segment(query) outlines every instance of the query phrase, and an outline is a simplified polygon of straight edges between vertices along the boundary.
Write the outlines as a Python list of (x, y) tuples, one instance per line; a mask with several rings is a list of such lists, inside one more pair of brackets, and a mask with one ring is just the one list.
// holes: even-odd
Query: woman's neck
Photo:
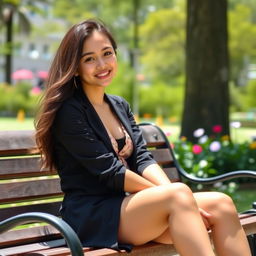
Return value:
[(104, 104), (104, 88), (100, 87), (88, 86), (83, 86), (83, 90), (86, 95), (91, 103), (92, 105), (97, 106), (103, 106)]

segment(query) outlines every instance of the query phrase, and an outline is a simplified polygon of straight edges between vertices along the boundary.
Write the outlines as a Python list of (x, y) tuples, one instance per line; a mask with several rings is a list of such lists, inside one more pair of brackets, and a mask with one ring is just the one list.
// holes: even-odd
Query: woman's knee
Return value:
[(193, 196), (193, 194), (191, 190), (186, 184), (177, 182), (178, 183), (173, 183), (169, 185), (163, 187), (163, 191), (165, 199), (168, 201), (168, 205), (172, 210), (172, 208), (176, 209), (180, 207), (185, 208), (190, 207), (195, 205), (195, 200)]
[(219, 192), (215, 192), (212, 208), (212, 210), (214, 213), (215, 217), (219, 218), (223, 218), (225, 216), (230, 216), (236, 214), (237, 216), (237, 212), (235, 206), (231, 197), (226, 194)]

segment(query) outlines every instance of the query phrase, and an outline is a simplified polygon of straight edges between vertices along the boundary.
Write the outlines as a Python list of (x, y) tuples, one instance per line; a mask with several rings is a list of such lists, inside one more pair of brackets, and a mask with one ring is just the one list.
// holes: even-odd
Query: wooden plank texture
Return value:
[(24, 213), (29, 212), (42, 212), (51, 214), (57, 216), (59, 215), (59, 210), (61, 205), (61, 201), (57, 202), (41, 203), (38, 202), (37, 204), (30, 204), (18, 206), (11, 207), (5, 208), (0, 208), (0, 221), (2, 221), (13, 216)]
[(44, 241), (56, 239), (61, 237), (61, 236), (58, 230), (57, 230), (53, 227), (49, 225), (44, 225), (46, 226), (40, 226), (32, 227), (16, 230), (11, 230), (7, 232), (2, 233), (0, 237), (0, 248), (8, 247), (27, 244)]
[(173, 162), (171, 154), (168, 148), (164, 148), (162, 149), (154, 149), (149, 151), (152, 153), (152, 154), (154, 158), (158, 163), (158, 164), (163, 165), (172, 165)]
[(139, 127), (143, 128), (142, 131), (143, 138), (144, 138), (148, 145), (149, 146), (156, 145), (160, 145), (165, 144), (165, 141), (163, 136), (159, 130), (156, 127), (152, 126), (144, 125)]
[(34, 131), (32, 130), (25, 130), (21, 131), (0, 131), (0, 150), (22, 149), (26, 148), (27, 149), (31, 148), (35, 148), (36, 146), (34, 138)]
[(0, 202), (10, 202), (18, 200), (16, 199), (25, 200), (30, 199), (38, 197), (49, 196), (53, 196), (53, 195), (57, 196), (62, 194), (62, 191), (61, 191), (59, 178), (55, 178), (53, 179), (36, 180), (30, 181), (16, 182), (6, 183), (0, 184)]

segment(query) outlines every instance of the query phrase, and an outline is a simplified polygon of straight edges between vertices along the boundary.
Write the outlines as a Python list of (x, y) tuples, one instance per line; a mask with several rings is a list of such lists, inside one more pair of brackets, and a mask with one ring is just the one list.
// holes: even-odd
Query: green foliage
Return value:
[(199, 177), (204, 177), (204, 178), (222, 174), (236, 170), (256, 170), (256, 142), (251, 142), (235, 143), (231, 142), (227, 136), (219, 137), (216, 133), (215, 137), (208, 138), (203, 135), (200, 137), (198, 137), (198, 143), (193, 144), (185, 139), (187, 138), (182, 138), (174, 144), (174, 149), (177, 155), (177, 157), (182, 167), (187, 171), (193, 175)]
[(250, 80), (246, 86), (242, 86), (238, 87), (233, 84), (231, 84), (230, 88), (231, 108), (231, 112), (246, 112), (254, 110), (255, 112), (256, 106), (255, 102), (256, 88), (256, 80)]
[(255, 42), (256, 34), (256, 25), (253, 19), (253, 15), (252, 11), (247, 5), (237, 4), (234, 9), (230, 10), (228, 18), (229, 18), (229, 38), (230, 36), (229, 45), (230, 56), (231, 70), (231, 79), (235, 81), (236, 85), (244, 85), (245, 81), (241, 81), (242, 77), (242, 73), (246, 67), (252, 60), (256, 58), (256, 40)]
[[(198, 143), (194, 144), (188, 141), (184, 137), (177, 141), (173, 145), (175, 154), (181, 166), (189, 173), (194, 176), (202, 178), (206, 178), (218, 175), (237, 170), (256, 170), (256, 142), (232, 143), (227, 136), (220, 137), (216, 136), (217, 137), (207, 138), (204, 136), (198, 139)], [(230, 195), (234, 196), (240, 184), (250, 182), (250, 179), (246, 178), (239, 178), (236, 183), (234, 181), (224, 182), (219, 182), (214, 185), (214, 190), (222, 191)], [(205, 187), (201, 184), (195, 185), (193, 182), (190, 186), (199, 191)]]
[(181, 8), (175, 7), (176, 8), (163, 9), (149, 14), (145, 22), (141, 27), (141, 43), (142, 55), (141, 59), (145, 69), (146, 74), (150, 74), (150, 78), (154, 80), (158, 79), (167, 82), (169, 82), (171, 78), (176, 77), (184, 73), (184, 55), (185, 33), (185, 11)]
[(132, 88), (134, 80), (134, 72), (130, 66), (126, 63), (125, 63), (120, 60), (118, 66), (118, 71), (116, 76), (111, 84), (106, 88), (106, 92), (110, 94), (117, 95), (123, 97), (129, 102), (131, 103), (132, 101)]
[(235, 83), (230, 83), (229, 89), (230, 93), (230, 111), (233, 112), (237, 112), (246, 111), (246, 108), (245, 91), (243, 87), (238, 87), (233, 84)]
[(34, 116), (38, 104), (37, 103), (41, 94), (39, 93), (35, 94), (31, 89), (31, 85), (24, 83), (20, 83), (14, 86), (9, 86), (5, 84), (0, 84), (0, 111), (1, 115), (12, 116), (16, 116), (18, 111), (20, 110), (24, 110), (27, 116)]
[(181, 116), (182, 105), (183, 91), (183, 87), (179, 86), (169, 86), (163, 83), (156, 83), (151, 86), (141, 86), (139, 92), (139, 97), (140, 115), (149, 114), (153, 116), (157, 116), (159, 115), (165, 117), (175, 116), (177, 117)]
[(251, 80), (248, 84), (246, 88), (247, 93), (246, 96), (246, 101), (248, 105), (247, 104), (249, 110), (250, 109), (256, 109), (255, 97), (256, 95), (256, 80)]

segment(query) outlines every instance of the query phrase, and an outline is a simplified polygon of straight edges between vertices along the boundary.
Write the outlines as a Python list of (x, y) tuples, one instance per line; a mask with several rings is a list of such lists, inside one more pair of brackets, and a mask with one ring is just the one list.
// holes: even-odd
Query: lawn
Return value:
[(19, 121), (15, 118), (0, 117), (0, 131), (7, 130), (29, 130), (34, 129), (34, 125), (33, 123), (34, 119), (32, 118), (25, 118), (24, 121)]
[(256, 190), (254, 189), (238, 189), (232, 197), (236, 205), (238, 212), (242, 212), (251, 208), (252, 208), (252, 203), (255, 202), (256, 202)]
[[(25, 118), (24, 121), (18, 121), (17, 119), (13, 118), (6, 118), (0, 117), (0, 131), (3, 130), (29, 130), (34, 129), (33, 118)], [(243, 211), (247, 209), (251, 208), (251, 203), (256, 200), (256, 189), (251, 189), (249, 190), (239, 190), (235, 193), (234, 198), (234, 200), (237, 206), (239, 212)], [(234, 129), (231, 129), (232, 138), (237, 142), (242, 142), (248, 140), (250, 141), (252, 137), (256, 135), (256, 133), (255, 128), (241, 128), (237, 129), (233, 128)], [(178, 138), (180, 130), (180, 127), (177, 125), (166, 125), (162, 127), (164, 131), (172, 134), (172, 137), (174, 141)], [(140, 120), (141, 123), (144, 120)]]

